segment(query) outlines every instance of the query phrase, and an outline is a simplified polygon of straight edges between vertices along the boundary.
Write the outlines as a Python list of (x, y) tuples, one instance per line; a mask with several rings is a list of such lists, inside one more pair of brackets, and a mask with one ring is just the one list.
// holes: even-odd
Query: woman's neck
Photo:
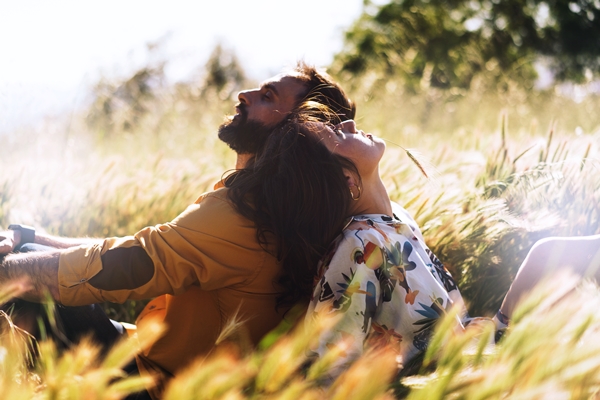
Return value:
[(392, 215), (391, 201), (384, 185), (377, 172), (374, 178), (368, 179), (363, 178), (360, 198), (351, 205), (351, 211), (352, 215), (367, 214), (379, 214)]

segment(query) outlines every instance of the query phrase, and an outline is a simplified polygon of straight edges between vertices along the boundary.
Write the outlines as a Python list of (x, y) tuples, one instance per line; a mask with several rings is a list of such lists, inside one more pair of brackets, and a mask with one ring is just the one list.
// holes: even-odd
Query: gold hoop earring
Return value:
[[(361, 187), (357, 185), (353, 184), (349, 186), (349, 192), (350, 190), (352, 200), (356, 201), (359, 200), (362, 194)], [(353, 186), (357, 187), (358, 191), (358, 196), (356, 197), (354, 197), (354, 194), (351, 188)]]

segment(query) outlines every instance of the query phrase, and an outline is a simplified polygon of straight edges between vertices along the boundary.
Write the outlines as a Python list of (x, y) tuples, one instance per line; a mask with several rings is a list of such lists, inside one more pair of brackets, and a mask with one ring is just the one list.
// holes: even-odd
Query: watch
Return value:
[(20, 244), (33, 243), (35, 242), (35, 228), (34, 228), (30, 226), (18, 224), (12, 224), (8, 226), (8, 230), (20, 231), (21, 235), (21, 237)]

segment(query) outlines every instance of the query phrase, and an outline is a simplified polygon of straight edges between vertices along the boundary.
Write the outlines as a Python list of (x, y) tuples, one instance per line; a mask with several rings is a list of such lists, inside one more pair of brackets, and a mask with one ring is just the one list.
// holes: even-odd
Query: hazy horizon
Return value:
[(82, 105), (91, 87), (101, 76), (114, 77), (124, 76), (147, 63), (147, 43), (162, 43), (161, 56), (170, 62), (165, 71), (170, 82), (186, 79), (205, 64), (212, 50), (219, 43), (236, 54), (243, 68), (252, 79), (262, 80), (300, 59), (321, 66), (329, 65), (334, 54), (342, 49), (343, 32), (362, 12), (362, 0), (336, 0), (325, 2), (306, 0), (301, 6), (270, 0), (258, 0), (251, 3), (238, 0), (225, 0), (207, 5), (187, 0), (161, 1), (130, 0), (126, 2), (110, 0), (100, 3), (85, 3), (72, 0), (58, 0), (51, 3), (40, 0), (26, 0), (0, 6), (0, 53), (4, 59), (0, 66), (0, 133), (9, 132), (20, 125), (38, 121), (44, 116), (62, 113)]

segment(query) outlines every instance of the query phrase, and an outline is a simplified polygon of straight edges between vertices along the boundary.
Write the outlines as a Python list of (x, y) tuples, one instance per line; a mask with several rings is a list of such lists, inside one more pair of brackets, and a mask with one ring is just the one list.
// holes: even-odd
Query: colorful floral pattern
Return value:
[(306, 318), (314, 318), (318, 316), (341, 314), (341, 318), (334, 328), (324, 333), (313, 356), (323, 356), (327, 350), (339, 345), (345, 346), (344, 355), (330, 371), (333, 377), (363, 353), (363, 346), (387, 346), (397, 352), (400, 362), (405, 363), (420, 352), (425, 350), (436, 322), (455, 303), (464, 309), (463, 301), (455, 282), (443, 265), (427, 247), (416, 224), (406, 211), (394, 204), (394, 218), (384, 215), (356, 215), (343, 233), (332, 245), (332, 249), (319, 265), (319, 274)]

